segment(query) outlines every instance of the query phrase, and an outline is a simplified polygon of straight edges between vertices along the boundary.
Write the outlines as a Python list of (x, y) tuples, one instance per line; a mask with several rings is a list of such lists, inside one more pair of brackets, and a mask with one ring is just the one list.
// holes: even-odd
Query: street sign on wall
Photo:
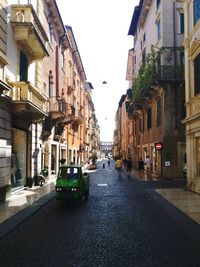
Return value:
[(161, 151), (163, 147), (163, 144), (161, 143), (155, 143), (155, 148), (157, 151)]

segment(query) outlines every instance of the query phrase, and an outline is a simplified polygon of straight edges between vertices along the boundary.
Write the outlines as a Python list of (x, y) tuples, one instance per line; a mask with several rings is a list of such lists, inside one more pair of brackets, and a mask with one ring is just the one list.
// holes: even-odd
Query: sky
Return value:
[[(138, 5), (139, 0), (72, 0), (70, 1), (56, 0), (62, 19), (64, 24), (72, 27), (74, 35), (81, 58), (88, 82), (91, 82), (94, 88), (92, 93), (92, 97), (95, 109), (95, 113), (100, 127), (100, 137), (101, 141), (113, 141), (113, 137), (115, 126), (115, 116), (121, 96), (126, 93), (129, 86), (126, 80), (126, 72), (128, 56), (128, 52), (133, 46), (133, 37), (128, 35), (128, 33), (135, 5)], [(105, 84), (101, 83), (104, 81), (108, 82)]]

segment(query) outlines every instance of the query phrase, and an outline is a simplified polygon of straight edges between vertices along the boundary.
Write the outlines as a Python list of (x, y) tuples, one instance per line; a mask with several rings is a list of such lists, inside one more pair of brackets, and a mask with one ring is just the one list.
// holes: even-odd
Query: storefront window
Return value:
[(14, 128), (13, 131), (13, 148), (11, 160), (11, 183), (12, 187), (15, 187), (25, 185), (26, 181), (27, 171), (27, 145), (26, 147), (27, 141), (27, 133), (24, 131), (17, 129)]

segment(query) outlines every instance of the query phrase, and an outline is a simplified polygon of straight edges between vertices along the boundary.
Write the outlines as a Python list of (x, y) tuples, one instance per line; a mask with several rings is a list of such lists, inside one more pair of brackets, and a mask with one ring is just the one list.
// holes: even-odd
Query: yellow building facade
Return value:
[(7, 55), (7, 0), (0, 0), (0, 59), (0, 201), (4, 201), (6, 197), (6, 192), (9, 186), (11, 169), (11, 148), (12, 130), (11, 123), (12, 119), (11, 112), (11, 98), (6, 95), (11, 91), (11, 87), (7, 84), (6, 77), (6, 70), (8, 62)]
[(186, 150), (187, 172), (187, 188), (192, 191), (200, 193), (200, 6), (199, 1), (195, 0), (191, 1), (186, 0), (184, 1), (180, 1), (184, 3), (185, 30), (184, 38), (185, 56), (185, 83), (186, 105), (186, 117), (183, 121), (186, 127)]

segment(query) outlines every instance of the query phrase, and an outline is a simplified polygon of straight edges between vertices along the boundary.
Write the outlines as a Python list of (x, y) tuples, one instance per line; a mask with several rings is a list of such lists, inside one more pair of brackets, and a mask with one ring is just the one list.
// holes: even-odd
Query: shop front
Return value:
[(11, 165), (11, 186), (12, 188), (16, 187), (23, 186), (26, 184), (27, 172), (27, 132), (19, 129), (13, 128), (12, 146)]

